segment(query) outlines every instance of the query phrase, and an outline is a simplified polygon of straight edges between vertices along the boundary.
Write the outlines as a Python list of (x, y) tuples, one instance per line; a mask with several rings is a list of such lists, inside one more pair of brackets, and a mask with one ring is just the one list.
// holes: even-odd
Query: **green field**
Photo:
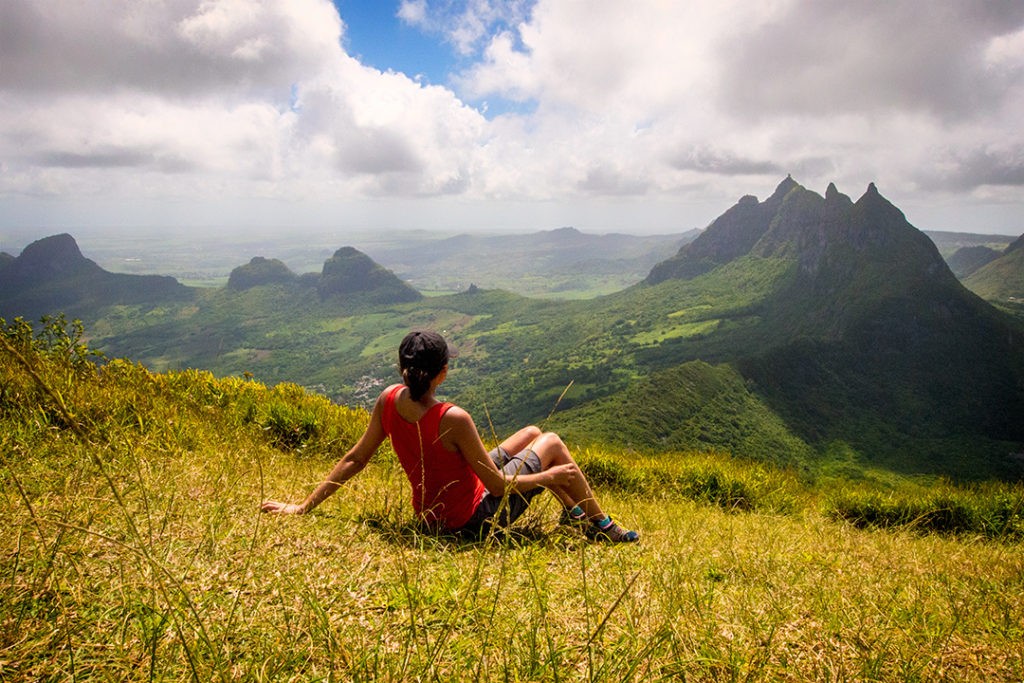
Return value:
[(755, 681), (759, 680), (1012, 681), (1024, 678), (1024, 489), (1018, 484), (957, 485), (859, 468), (853, 481), (838, 470), (817, 475), (736, 459), (720, 453), (684, 451), (645, 455), (597, 444), (576, 453), (608, 511), (644, 536), (637, 546), (615, 547), (589, 541), (573, 529), (558, 526), (553, 497), (541, 497), (511, 534), (471, 544), (424, 534), (412, 521), (407, 484), (392, 452), (384, 447), (369, 468), (310, 516), (286, 519), (259, 514), (260, 500), (302, 498), (359, 435), (368, 416), (286, 384), (271, 388), (245, 378), (221, 379), (202, 371), (155, 373), (124, 360), (97, 367), (74, 331), (5, 326), (0, 354), (0, 516), (6, 531), (0, 538), (0, 680), (320, 680)]

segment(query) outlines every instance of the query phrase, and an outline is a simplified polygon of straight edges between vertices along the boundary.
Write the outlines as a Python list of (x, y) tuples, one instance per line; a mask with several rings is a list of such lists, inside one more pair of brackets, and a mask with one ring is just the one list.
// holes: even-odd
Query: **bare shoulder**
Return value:
[(381, 392), (378, 396), (375, 403), (377, 405), (383, 405), (389, 395), (396, 389), (405, 386), (397, 383), (388, 386), (383, 390)]
[(472, 418), (468, 412), (462, 408), (456, 405), (452, 405), (445, 413), (441, 420), (441, 431), (452, 435), (455, 437), (452, 441), (459, 441), (468, 436), (477, 434), (476, 426)]
[(449, 421), (453, 423), (466, 423), (473, 424), (473, 420), (468, 412), (459, 406), (452, 404), (450, 408), (447, 410), (442, 418), (442, 421)]

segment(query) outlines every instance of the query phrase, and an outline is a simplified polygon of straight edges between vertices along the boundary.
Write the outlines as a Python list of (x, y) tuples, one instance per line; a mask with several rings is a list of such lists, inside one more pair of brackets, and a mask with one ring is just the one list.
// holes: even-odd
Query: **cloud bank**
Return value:
[(319, 208), (302, 220), (329, 221), (350, 201), (449, 202), (452, 226), (480, 216), (457, 217), (457, 207), (560, 203), (629, 202), (637, 229), (649, 210), (659, 226), (677, 206), (679, 229), (694, 228), (685, 206), (728, 203), (753, 190), (768, 191), (787, 173), (819, 191), (831, 181), (855, 196), (872, 180), (892, 199), (953, 211), (974, 205), (998, 205), (1019, 216), (1024, 192), (1024, 5), (1018, 2), (871, 0), (843, 5), (819, 0), (676, 2), (614, 0), (511, 2), (406, 0), (396, 6), (398, 19), (451, 45), (461, 66), (446, 85), (426, 85), (403, 74), (366, 67), (344, 50), (345, 19), (328, 0), (104, 0), (6, 0), (0, 4), (0, 201), (10, 204), (73, 202), (77, 209), (122, 198), (195, 203), (206, 207), (269, 200)]

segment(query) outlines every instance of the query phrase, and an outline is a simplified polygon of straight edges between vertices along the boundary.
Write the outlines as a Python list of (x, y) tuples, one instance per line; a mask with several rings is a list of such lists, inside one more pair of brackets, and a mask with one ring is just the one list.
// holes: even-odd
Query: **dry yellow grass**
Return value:
[(640, 546), (617, 547), (589, 542), (576, 531), (557, 527), (553, 500), (535, 507), (513, 536), (476, 545), (422, 535), (411, 523), (405, 479), (387, 455), (309, 517), (261, 517), (256, 507), (263, 494), (297, 495), (314, 483), (329, 463), (320, 459), (300, 459), (249, 443), (210, 452), (120, 455), (136, 460), (118, 479), (120, 504), (87, 463), (52, 488), (34, 480), (31, 510), (10, 485), (4, 488), (0, 550), (6, 595), (1, 602), (0, 672), (4, 680), (91, 678), (127, 680), (414, 680), (1020, 680), (1024, 675), (1024, 553), (1020, 545), (856, 529), (813, 513), (782, 515), (733, 512), (685, 501), (628, 499), (603, 490), (609, 509), (645, 535)]
[[(472, 544), (422, 534), (412, 522), (407, 484), (391, 453), (383, 452), (369, 468), (310, 516), (286, 518), (259, 514), (261, 499), (299, 497), (315, 485), (365, 422), (365, 413), (346, 411), (286, 386), (278, 389), (196, 373), (155, 376), (135, 366), (72, 370), (42, 358), (30, 359), (36, 377), (5, 357), (0, 396), (0, 681), (72, 680), (245, 681), (281, 680), (763, 681), (1018, 681), (1024, 679), (1024, 546), (1008, 540), (854, 528), (821, 512), (821, 491), (800, 488), (790, 476), (693, 453), (644, 459), (616, 452), (585, 452), (610, 482), (598, 490), (604, 504), (620, 521), (644, 534), (639, 545), (613, 546), (588, 541), (577, 530), (557, 526), (554, 500), (543, 496), (509, 536)], [(764, 483), (777, 497), (742, 509), (684, 499), (671, 486), (698, 480), (736, 485), (748, 494)], [(283, 452), (272, 445), (296, 436), (303, 429), (300, 451)]]

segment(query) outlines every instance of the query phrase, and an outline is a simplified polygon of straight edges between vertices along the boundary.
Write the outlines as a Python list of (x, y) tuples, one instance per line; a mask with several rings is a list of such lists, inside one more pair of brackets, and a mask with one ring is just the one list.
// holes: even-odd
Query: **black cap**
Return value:
[(427, 330), (415, 330), (407, 335), (400, 344), (399, 353), (399, 362), (400, 368), (414, 367), (426, 371), (432, 376), (439, 374), (449, 360), (449, 352), (447, 344), (443, 337), (435, 332)]

